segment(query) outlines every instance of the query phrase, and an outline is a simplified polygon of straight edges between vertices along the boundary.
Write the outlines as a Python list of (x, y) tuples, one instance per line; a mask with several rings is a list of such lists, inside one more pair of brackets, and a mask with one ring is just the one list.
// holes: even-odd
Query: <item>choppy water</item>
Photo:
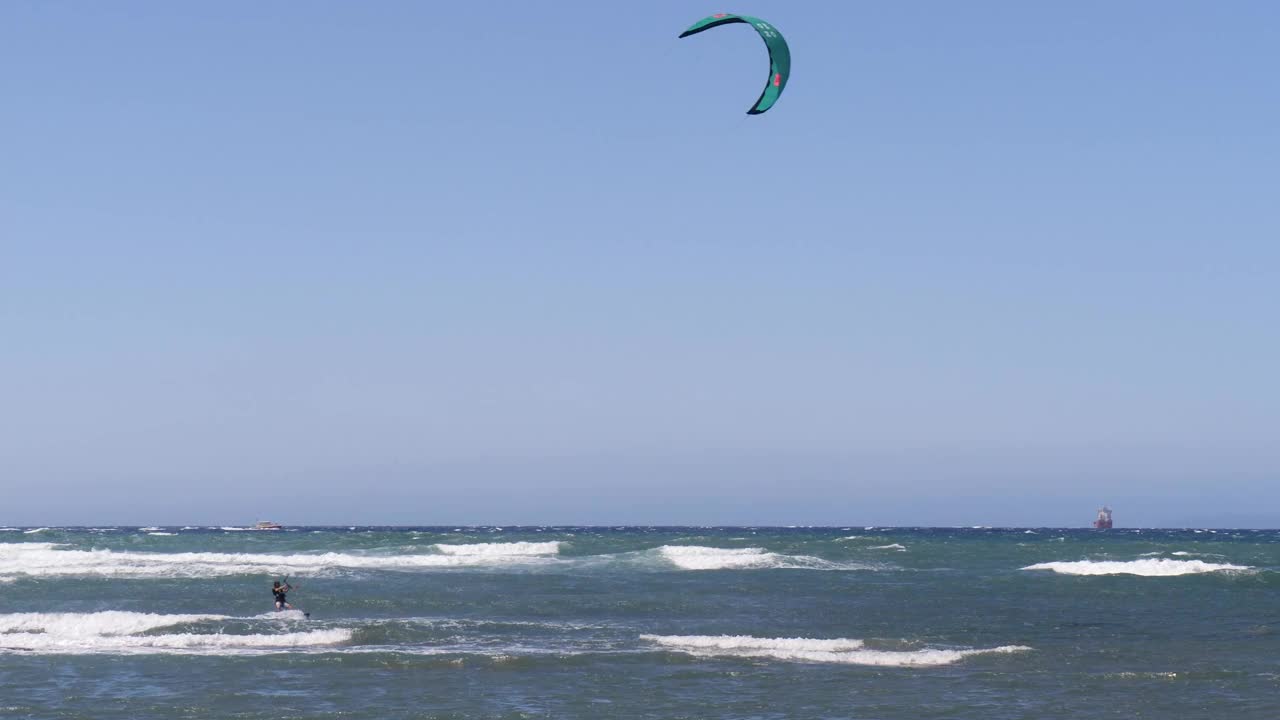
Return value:
[[(235, 528), (0, 528), (0, 717), (63, 718), (881, 718), (1280, 718), (1280, 531), (781, 528), (302, 528), (260, 533)], [(289, 599), (312, 615), (272, 612), (271, 579), (286, 573), (297, 587)]]

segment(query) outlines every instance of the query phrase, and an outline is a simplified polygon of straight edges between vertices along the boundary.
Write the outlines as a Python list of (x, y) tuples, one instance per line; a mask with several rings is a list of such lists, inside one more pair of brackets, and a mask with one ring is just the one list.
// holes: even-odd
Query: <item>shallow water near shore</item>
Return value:
[[(1280, 531), (842, 528), (301, 528), (256, 532), (237, 527), (0, 528), (0, 717), (61, 718), (609, 718), (1075, 718), (1084, 717), (1273, 718), (1280, 689)], [(295, 587), (289, 598), (301, 611), (273, 613), (270, 580), (286, 575)]]

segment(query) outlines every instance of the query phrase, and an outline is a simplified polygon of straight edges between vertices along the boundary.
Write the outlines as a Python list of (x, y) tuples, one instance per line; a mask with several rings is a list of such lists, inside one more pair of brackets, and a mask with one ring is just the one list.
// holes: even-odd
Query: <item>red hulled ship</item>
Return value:
[(1113, 528), (1112, 511), (1109, 507), (1104, 506), (1103, 508), (1099, 509), (1097, 517), (1093, 523), (1093, 527), (1097, 529), (1109, 529)]

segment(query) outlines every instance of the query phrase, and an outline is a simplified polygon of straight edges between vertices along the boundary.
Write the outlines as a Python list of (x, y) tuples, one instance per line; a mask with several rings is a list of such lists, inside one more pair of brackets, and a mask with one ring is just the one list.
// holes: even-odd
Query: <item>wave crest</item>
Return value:
[(389, 555), (372, 555), (330, 552), (315, 554), (275, 554), (192, 552), (170, 553), (105, 550), (79, 550), (52, 543), (0, 544), (0, 578), (79, 576), (137, 578), (176, 578), (219, 577), (254, 574), (294, 575), (349, 570), (413, 570), (524, 565), (553, 561), (558, 543), (523, 543), (447, 546), (452, 549), (439, 552)]
[(0, 651), (24, 651), (48, 654), (251, 654), (337, 645), (352, 640), (352, 631), (344, 629), (328, 629), (276, 634), (240, 634), (187, 632), (164, 634), (143, 634), (162, 628), (232, 619), (222, 615), (172, 615), (118, 611), (91, 613), (20, 613), (0, 615)]
[(658, 554), (666, 561), (683, 570), (769, 569), (857, 570), (870, 568), (864, 565), (838, 563), (811, 556), (795, 556), (767, 551), (762, 548), (723, 548), (700, 546), (662, 546), (657, 549)]
[(855, 639), (763, 638), (751, 636), (676, 636), (642, 635), (641, 639), (655, 644), (663, 648), (703, 657), (767, 658), (791, 661), (897, 667), (925, 667), (951, 664), (967, 657), (983, 654), (1003, 654), (1032, 650), (1028, 647), (1011, 645), (985, 649), (941, 649), (929, 648), (907, 651), (876, 650), (865, 648), (864, 641)]
[(213, 620), (227, 619), (229, 616), (206, 614), (161, 614), (120, 611), (104, 611), (91, 613), (17, 613), (0, 615), (0, 636), (16, 633), (43, 633), (51, 635), (80, 637), (85, 636), (115, 636), (135, 634), (177, 625)]
[(1065, 561), (1040, 563), (1024, 567), (1023, 570), (1045, 570), (1068, 575), (1107, 575), (1124, 574), (1151, 577), (1164, 577), (1219, 572), (1246, 572), (1254, 569), (1253, 567), (1222, 563), (1209, 563), (1199, 560), (1175, 560), (1162, 558), (1126, 561)]
[(547, 542), (516, 542), (494, 543), (456, 544), (439, 544), (432, 546), (442, 554), (453, 556), (490, 557), (529, 556), (539, 556), (558, 555), (561, 544), (558, 540)]

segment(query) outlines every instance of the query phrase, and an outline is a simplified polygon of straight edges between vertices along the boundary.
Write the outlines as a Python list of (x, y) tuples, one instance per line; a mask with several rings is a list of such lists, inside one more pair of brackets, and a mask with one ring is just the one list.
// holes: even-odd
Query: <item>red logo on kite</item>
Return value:
[(720, 14), (715, 14), (711, 17), (716, 18), (722, 18), (727, 16), (727, 13), (718, 13)]
[(773, 85), (776, 87), (780, 87), (781, 83), (781, 77), (780, 73), (776, 73), (773, 80)]

